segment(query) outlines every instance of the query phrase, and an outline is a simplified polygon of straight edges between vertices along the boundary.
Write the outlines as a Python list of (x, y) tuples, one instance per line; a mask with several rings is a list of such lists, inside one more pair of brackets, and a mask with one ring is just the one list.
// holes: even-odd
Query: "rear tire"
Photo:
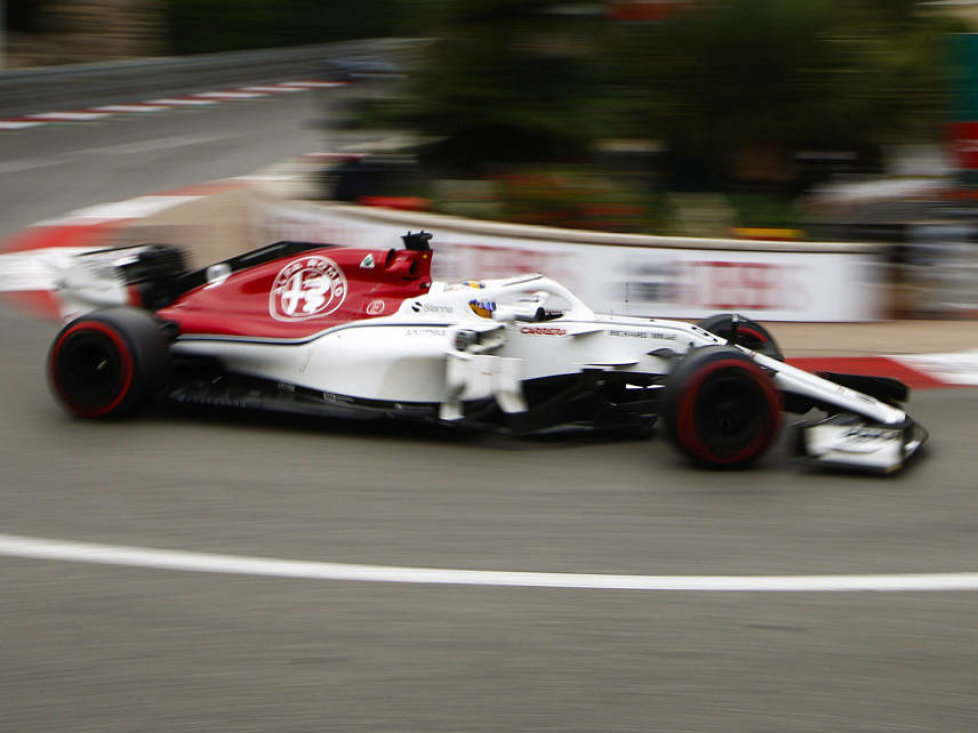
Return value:
[(165, 383), (169, 360), (168, 340), (160, 326), (149, 313), (131, 308), (109, 308), (81, 316), (64, 327), (55, 339), (48, 357), (48, 374), (52, 391), (67, 411), (77, 416), (92, 419), (125, 417), (131, 415), (147, 402)]
[(682, 453), (701, 466), (719, 469), (739, 468), (752, 464), (765, 454), (776, 438), (781, 424), (781, 397), (770, 377), (744, 353), (730, 346), (709, 346), (692, 351), (680, 363), (667, 380), (663, 397), (661, 414), (667, 436)]
[(739, 345), (780, 361), (784, 361), (784, 357), (779, 348), (773, 336), (759, 323), (746, 317), (737, 315), (737, 327), (735, 332), (734, 325), (734, 314), (724, 313), (712, 316), (698, 323), (699, 327), (724, 339), (733, 344)]

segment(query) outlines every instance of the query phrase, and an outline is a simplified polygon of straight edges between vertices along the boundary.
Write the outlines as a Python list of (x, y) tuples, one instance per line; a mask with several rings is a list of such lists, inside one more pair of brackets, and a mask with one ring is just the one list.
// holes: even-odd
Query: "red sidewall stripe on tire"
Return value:
[[(720, 464), (732, 464), (751, 458), (762, 445), (770, 441), (780, 425), (781, 419), (781, 399), (771, 380), (756, 364), (735, 359), (723, 359), (706, 365), (698, 372), (693, 380), (683, 387), (679, 413), (677, 434), (681, 443), (702, 460)], [(716, 456), (702, 441), (695, 428), (694, 419), (695, 397), (706, 378), (718, 371), (727, 368), (738, 368), (753, 376), (758, 387), (762, 390), (765, 400), (774, 418), (769, 428), (763, 432), (745, 448), (730, 456)]]
[[(49, 376), (57, 394), (73, 413), (82, 417), (95, 418), (105, 416), (118, 407), (130, 392), (134, 376), (134, 360), (128, 343), (111, 327), (98, 321), (84, 321), (69, 328), (59, 337), (51, 353), (49, 367)], [(71, 336), (81, 330), (92, 330), (100, 332), (111, 340), (118, 350), (123, 374), (123, 384), (117, 396), (106, 406), (95, 408), (85, 408), (80, 406), (66, 394), (59, 378), (57, 365), (58, 357), (63, 346)]]
[(751, 336), (761, 343), (769, 343), (770, 340), (757, 330), (747, 327), (738, 328), (738, 333), (742, 333), (746, 335)]

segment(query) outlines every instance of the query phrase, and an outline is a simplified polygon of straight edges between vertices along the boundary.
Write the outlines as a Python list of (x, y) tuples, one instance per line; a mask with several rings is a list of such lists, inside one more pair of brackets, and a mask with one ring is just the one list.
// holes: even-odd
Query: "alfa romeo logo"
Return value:
[(269, 311), (273, 318), (284, 321), (305, 320), (330, 314), (337, 310), (345, 300), (348, 288), (346, 279), (341, 269), (329, 258), (318, 256), (308, 256), (293, 261), (282, 269), (275, 278), (270, 294)]

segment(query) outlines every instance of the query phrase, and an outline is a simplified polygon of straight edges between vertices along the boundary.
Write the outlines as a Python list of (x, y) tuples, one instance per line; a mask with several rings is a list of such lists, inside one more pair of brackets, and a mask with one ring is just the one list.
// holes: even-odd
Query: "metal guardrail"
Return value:
[(359, 54), (386, 54), (412, 42), (398, 39), (373, 39), (307, 46), (87, 64), (0, 72), (0, 116), (12, 116), (72, 108), (139, 101), (163, 96), (208, 91), (224, 86), (265, 83), (316, 76), (320, 66), (331, 57)]

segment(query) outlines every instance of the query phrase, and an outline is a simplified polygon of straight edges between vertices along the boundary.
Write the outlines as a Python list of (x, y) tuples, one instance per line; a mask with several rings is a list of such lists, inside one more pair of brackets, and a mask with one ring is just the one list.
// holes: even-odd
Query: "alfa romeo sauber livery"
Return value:
[(285, 410), (329, 416), (414, 420), (522, 434), (579, 426), (621, 434), (650, 435), (656, 422), (679, 451), (701, 466), (736, 468), (756, 462), (776, 442), (784, 412), (804, 416), (795, 429), (794, 450), (814, 462), (891, 472), (899, 468), (924, 442), (927, 433), (898, 406), (908, 398), (907, 387), (893, 379), (830, 373), (811, 374), (786, 364), (774, 340), (762, 325), (734, 314), (720, 314), (699, 323), (597, 314), (561, 284), (539, 274), (451, 283), (431, 281), (430, 233), (406, 234), (403, 249), (364, 249), (282, 241), (199, 270), (187, 270), (180, 249), (165, 245), (145, 245), (78, 255), (62, 278), (60, 296), (66, 323), (50, 349), (48, 369), (53, 392), (68, 411), (84, 418), (127, 417), (151, 400), (245, 408)]

